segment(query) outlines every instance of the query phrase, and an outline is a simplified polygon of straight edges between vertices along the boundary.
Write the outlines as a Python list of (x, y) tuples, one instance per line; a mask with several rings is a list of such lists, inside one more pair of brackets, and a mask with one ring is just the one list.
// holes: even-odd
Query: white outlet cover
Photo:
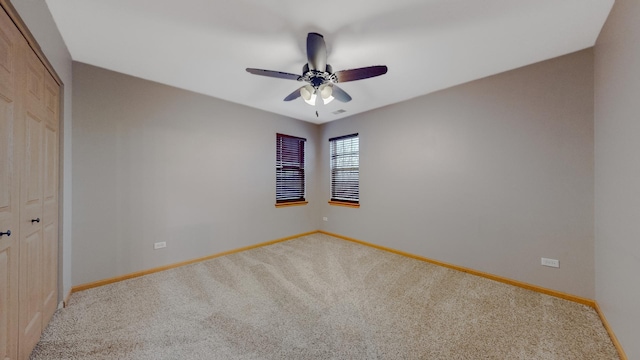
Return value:
[(559, 260), (555, 259), (543, 258), (541, 258), (541, 265), (550, 267), (559, 268)]
[(154, 250), (161, 249), (161, 248), (165, 248), (166, 246), (166, 242), (156, 242), (158, 243), (154, 243)]
[(323, 221), (328, 221), (328, 218), (327, 217), (323, 217)]

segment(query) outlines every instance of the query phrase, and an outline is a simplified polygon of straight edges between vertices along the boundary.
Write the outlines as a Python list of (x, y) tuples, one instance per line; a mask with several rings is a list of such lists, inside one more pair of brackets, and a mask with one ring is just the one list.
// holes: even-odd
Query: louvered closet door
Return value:
[(18, 244), (20, 232), (19, 227), (19, 177), (19, 166), (16, 162), (16, 156), (14, 149), (19, 148), (15, 142), (14, 130), (16, 126), (17, 113), (20, 107), (17, 103), (20, 95), (17, 89), (20, 41), (24, 40), (3, 10), (0, 14), (0, 232), (6, 233), (11, 230), (11, 236), (5, 235), (0, 236), (0, 359), (17, 359), (18, 353)]
[(25, 47), (25, 63), (24, 96), (25, 104), (23, 130), (23, 149), (20, 194), (21, 209), (20, 220), (20, 272), (19, 276), (20, 298), (20, 359), (26, 359), (39, 339), (44, 319), (43, 310), (43, 286), (44, 264), (43, 243), (44, 237), (42, 223), (43, 219), (44, 181), (44, 155), (46, 112), (44, 104), (45, 98), (45, 68), (31, 49)]
[(43, 231), (43, 329), (57, 308), (58, 260), (58, 179), (59, 115), (59, 86), (47, 71), (45, 75), (44, 105), (46, 114), (44, 128), (44, 138), (43, 159), (44, 163), (43, 208), (42, 226)]

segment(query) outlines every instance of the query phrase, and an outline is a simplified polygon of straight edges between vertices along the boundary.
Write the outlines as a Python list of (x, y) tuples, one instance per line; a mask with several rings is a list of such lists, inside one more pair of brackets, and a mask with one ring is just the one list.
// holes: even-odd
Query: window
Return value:
[(306, 139), (282, 134), (276, 134), (276, 206), (282, 205), (305, 204), (305, 167), (304, 163), (305, 157), (304, 150)]
[(359, 203), (359, 140), (358, 133), (329, 139), (330, 145), (331, 186), (331, 203), (338, 205), (343, 204), (349, 206), (357, 206)]

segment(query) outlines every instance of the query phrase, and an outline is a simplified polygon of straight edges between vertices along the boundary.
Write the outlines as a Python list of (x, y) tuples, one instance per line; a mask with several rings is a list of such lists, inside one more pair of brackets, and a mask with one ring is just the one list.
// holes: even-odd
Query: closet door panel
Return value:
[(23, 203), (33, 207), (42, 206), (43, 194), (43, 156), (42, 149), (44, 141), (43, 133), (46, 115), (44, 108), (44, 96), (45, 88), (44, 83), (45, 75), (45, 71), (44, 67), (32, 50), (26, 49), (26, 94), (25, 147), (25, 153), (23, 157), (23, 161), (25, 166), (22, 181), (22, 186), (27, 188), (20, 194), (27, 197), (22, 197)]
[(20, 246), (20, 273), (19, 277), (20, 297), (20, 333), (19, 358), (27, 358), (39, 339), (43, 324), (43, 253), (44, 249), (42, 220), (43, 216), (44, 146), (45, 111), (43, 111), (45, 68), (30, 48), (25, 47), (25, 69), (24, 114), (23, 147), (20, 198), (21, 207), (20, 218), (21, 237)]
[(26, 141), (25, 156), (23, 160), (25, 178), (23, 179), (22, 186), (25, 190), (23, 193), (25, 196), (24, 200), (26, 205), (33, 205), (32, 208), (36, 208), (38, 204), (42, 204), (43, 187), (42, 189), (43, 181), (42, 176), (43, 158), (42, 154), (43, 142), (43, 119), (37, 115), (28, 112), (25, 125)]
[(41, 284), (42, 268), (41, 264), (42, 260), (41, 251), (42, 247), (41, 234), (40, 230), (24, 238), (20, 245), (20, 332), (19, 337), (20, 353), (19, 357), (26, 360), (38, 341), (42, 330), (42, 321)]
[(57, 224), (46, 224), (43, 230), (43, 275), (42, 279), (43, 299), (42, 309), (43, 315), (42, 322), (42, 328), (44, 329), (57, 308), (57, 264), (58, 249), (56, 240), (58, 231)]
[(47, 324), (57, 307), (58, 289), (58, 187), (59, 151), (59, 86), (47, 72), (45, 79), (45, 90), (44, 103), (46, 115), (44, 141), (44, 152), (43, 217), (43, 232), (44, 236), (43, 243), (44, 254), (43, 299), (43, 327)]
[(5, 360), (10, 359), (17, 359), (17, 347), (18, 343), (17, 328), (17, 316), (18, 310), (17, 292), (18, 294), (17, 279), (17, 247), (12, 243), (0, 243), (0, 314), (3, 314), (0, 318), (1, 335), (0, 340), (0, 358)]
[(11, 236), (4, 234), (0, 238), (0, 360), (17, 359), (18, 354), (19, 308), (18, 272), (19, 242), (20, 233), (19, 224), (19, 166), (16, 151), (21, 145), (15, 135), (20, 91), (17, 89), (20, 63), (20, 42), (24, 40), (10, 19), (4, 12), (0, 12), (0, 232), (5, 233), (11, 230)]

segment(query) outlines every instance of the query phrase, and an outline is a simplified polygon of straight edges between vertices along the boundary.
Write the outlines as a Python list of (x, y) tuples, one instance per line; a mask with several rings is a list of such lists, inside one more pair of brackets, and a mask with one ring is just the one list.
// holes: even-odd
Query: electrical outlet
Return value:
[(323, 221), (328, 221), (328, 218), (327, 217), (323, 217)]
[(156, 242), (158, 243), (154, 243), (154, 250), (158, 250), (159, 249), (167, 247), (166, 242)]
[(541, 258), (541, 265), (550, 267), (559, 268), (559, 260), (546, 258)]

